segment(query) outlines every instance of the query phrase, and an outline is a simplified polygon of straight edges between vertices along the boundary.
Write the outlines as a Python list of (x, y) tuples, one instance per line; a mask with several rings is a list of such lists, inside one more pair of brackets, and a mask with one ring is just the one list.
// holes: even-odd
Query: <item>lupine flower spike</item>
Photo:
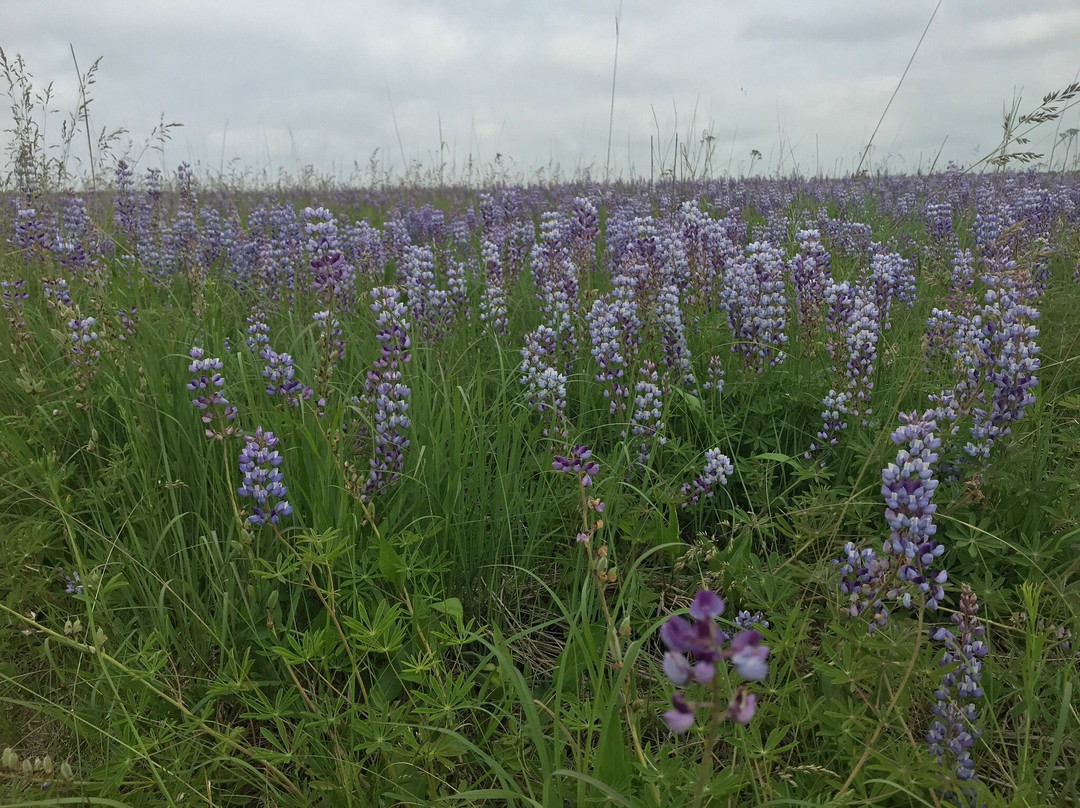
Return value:
[(247, 520), (253, 525), (278, 524), (281, 517), (289, 516), (294, 510), (285, 498), (287, 491), (284, 481), (284, 476), (280, 469), (283, 459), (277, 449), (278, 439), (272, 432), (264, 431), (260, 425), (253, 434), (245, 436), (245, 446), (239, 456), (239, 468), (243, 476), (238, 491), (240, 497), (253, 499), (255, 503)]
[[(692, 682), (715, 687), (719, 662), (727, 661), (739, 677), (748, 681), (760, 681), (767, 677), (770, 648), (762, 643), (762, 635), (755, 628), (741, 631), (728, 641), (729, 635), (720, 628), (716, 620), (724, 613), (726, 605), (722, 598), (709, 590), (701, 590), (696, 595), (689, 610), (693, 623), (680, 616), (672, 616), (661, 629), (661, 637), (668, 649), (663, 661), (663, 672), (674, 685), (682, 687)], [(711, 701), (690, 702), (680, 690), (672, 696), (672, 709), (663, 714), (663, 720), (675, 734), (685, 733), (693, 726), (697, 710), (713, 705)], [(756, 707), (756, 696), (740, 685), (735, 691), (723, 715), (725, 719), (745, 724), (753, 717)]]

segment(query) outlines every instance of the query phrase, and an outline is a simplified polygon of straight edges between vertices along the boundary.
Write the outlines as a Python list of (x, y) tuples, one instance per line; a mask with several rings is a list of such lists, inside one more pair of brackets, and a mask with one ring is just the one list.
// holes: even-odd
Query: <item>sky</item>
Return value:
[[(934, 11), (938, 0), (708, 0), (553, 0), (367, 1), (215, 0), (0, 0), (0, 45), (10, 58), (21, 53), (38, 86), (54, 82), (53, 133), (79, 97), (71, 47), (83, 70), (101, 56), (90, 107), (91, 129), (126, 127), (113, 152), (166, 171), (187, 160), (202, 174), (295, 175), (306, 166), (335, 179), (420, 175), (458, 181), (497, 173), (512, 178), (657, 176), (675, 163), (678, 136), (680, 174), (844, 174), (854, 169)], [(1000, 142), (1003, 108), (1021, 96), (1023, 112), (1037, 105), (1044, 94), (1080, 79), (1080, 2), (1072, 0), (943, 0), (874, 140), (868, 167), (899, 172), (972, 163)], [(1048, 154), (1062, 132), (1080, 126), (1079, 105), (1035, 133), (1029, 148)], [(162, 120), (182, 123), (161, 150), (145, 147), (152, 128)], [(86, 156), (85, 142), (72, 145), (73, 167)], [(0, 126), (11, 126), (5, 104)]]

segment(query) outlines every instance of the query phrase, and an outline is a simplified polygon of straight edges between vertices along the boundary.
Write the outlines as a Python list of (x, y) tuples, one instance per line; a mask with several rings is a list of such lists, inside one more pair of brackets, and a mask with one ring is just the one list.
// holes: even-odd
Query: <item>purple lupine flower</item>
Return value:
[[(978, 716), (974, 702), (982, 698), (981, 677), (982, 660), (989, 652), (982, 638), (985, 634), (985, 627), (979, 622), (977, 597), (968, 585), (963, 584), (958, 610), (951, 618), (957, 629), (955, 633), (943, 627), (936, 630), (931, 638), (945, 646), (939, 663), (942, 667), (956, 665), (945, 673), (940, 688), (935, 692), (936, 702), (932, 709), (935, 719), (926, 737), (931, 753), (935, 755), (939, 764), (943, 764), (948, 757), (954, 766), (957, 777), (963, 781), (978, 780), (970, 753), (981, 732), (977, 726)], [(965, 795), (974, 805), (975, 789), (964, 789)]]
[(951, 203), (945, 201), (928, 203), (924, 209), (924, 216), (926, 220), (928, 233), (932, 238), (938, 241), (945, 241), (953, 238), (953, 211)]
[(868, 289), (862, 284), (829, 281), (824, 294), (829, 308), (826, 317), (826, 348), (831, 360), (831, 374), (837, 382), (842, 374), (845, 381), (839, 390), (832, 388), (823, 400), (823, 427), (807, 454), (807, 458), (825, 444), (836, 445), (839, 432), (848, 427), (847, 417), (859, 418), (863, 426), (867, 425), (872, 409), (870, 405), (874, 386), (874, 374), (881, 326), (878, 309)]
[(705, 464), (703, 470), (691, 483), (687, 483), (682, 486), (682, 494), (686, 498), (683, 504), (683, 508), (697, 503), (702, 496), (709, 498), (714, 496), (716, 486), (725, 485), (734, 468), (729, 458), (722, 453), (718, 447), (705, 451)]
[(0, 281), (0, 306), (5, 312), (12, 337), (13, 349), (20, 345), (29, 338), (25, 316), (25, 302), (29, 298), (26, 279), (17, 279), (13, 281)]
[(100, 264), (100, 247), (84, 203), (80, 198), (71, 193), (65, 199), (50, 247), (62, 267), (74, 274), (82, 274), (90, 285), (96, 285), (96, 269)]
[(525, 335), (525, 346), (521, 350), (522, 361), (519, 368), (521, 375), (520, 383), (526, 387), (529, 397), (529, 403), (542, 415), (545, 424), (544, 435), (549, 435), (551, 428), (565, 430), (562, 422), (566, 405), (566, 392), (567, 378), (557, 367), (557, 333), (546, 325), (542, 325)]
[(546, 222), (549, 232), (531, 249), (531, 262), (544, 323), (554, 330), (557, 335), (557, 344), (565, 369), (569, 372), (578, 350), (576, 323), (579, 303), (579, 285), (576, 268), (561, 241), (562, 219), (554, 218)]
[(851, 395), (846, 392), (838, 392), (834, 389), (830, 389), (827, 395), (823, 398), (822, 403), (825, 408), (822, 412), (823, 425), (822, 430), (817, 433), (816, 439), (804, 456), (809, 460), (823, 445), (837, 445), (839, 438), (839, 433), (848, 427), (847, 417), (852, 413), (848, 405)]
[(756, 710), (756, 695), (740, 685), (736, 689), (727, 709), (726, 716), (735, 723), (747, 724), (752, 720)]
[(660, 336), (667, 368), (677, 377), (678, 383), (688, 388), (694, 387), (696, 381), (691, 365), (691, 356), (682, 319), (679, 290), (675, 285), (669, 284), (661, 288), (653, 311), (660, 330)]
[(117, 310), (116, 313), (120, 322), (120, 328), (117, 336), (120, 341), (125, 342), (129, 341), (135, 335), (138, 322), (138, 310), (136, 306), (132, 306), (127, 310)]
[(911, 585), (926, 596), (926, 606), (933, 611), (944, 596), (943, 585), (947, 579), (947, 572), (931, 567), (944, 552), (944, 547), (934, 539), (937, 528), (932, 519), (937, 507), (931, 501), (938, 484), (932, 475), (942, 441), (935, 436), (936, 424), (933, 411), (929, 410), (920, 417), (918, 413), (900, 414), (901, 426), (891, 436), (893, 443), (901, 447), (895, 463), (890, 463), (882, 472), (882, 493), (886, 506), (886, 519), (890, 527), (890, 537), (885, 544), (884, 551), (899, 561), (897, 575), (899, 583), (892, 595), (901, 599), (905, 606), (911, 601), (907, 586)]
[(928, 362), (936, 356), (946, 355), (960, 347), (957, 342), (961, 327), (969, 323), (971, 317), (975, 312), (977, 301), (971, 292), (975, 275), (974, 259), (972, 251), (956, 249), (953, 255), (948, 294), (945, 308), (933, 308), (927, 322), (927, 328), (924, 337), (925, 356)]
[(593, 479), (599, 472), (599, 464), (592, 457), (592, 451), (589, 447), (582, 444), (575, 444), (568, 456), (556, 455), (553, 460), (553, 469), (559, 472), (577, 475), (581, 487), (591, 487)]
[(74, 357), (71, 364), (76, 367), (84, 367), (89, 374), (93, 362), (101, 355), (96, 346), (99, 336), (96, 330), (97, 322), (94, 317), (79, 318), (75, 317), (67, 321)]
[(378, 287), (369, 292), (374, 302), (369, 306), (376, 317), (376, 338), (380, 345), (380, 354), (372, 370), (368, 371), (365, 384), (364, 401), (374, 408), (373, 453), (369, 461), (370, 470), (360, 498), (368, 502), (399, 478), (404, 468), (404, 452), (410, 444), (407, 434), (410, 423), (408, 412), (411, 389), (402, 383), (404, 365), (411, 361), (408, 310), (400, 300), (400, 293), (392, 287)]
[(1037, 320), (1040, 312), (1027, 301), (1032, 295), (1030, 282), (1020, 278), (1015, 262), (1008, 260), (994, 260), (983, 280), (990, 287), (984, 295), (984, 303), (972, 313), (935, 310), (932, 325), (943, 334), (955, 362), (954, 372), (959, 377), (954, 386), (931, 396), (937, 418), (950, 424), (950, 434), (958, 434), (962, 417), (971, 416), (970, 428), (971, 440), (963, 447), (968, 456), (985, 460), (997, 438), (1010, 434), (1012, 423), (1022, 417), (1026, 407), (1036, 400), (1032, 391), (1038, 383), (1036, 373), (1040, 365)]
[(985, 260), (989, 260), (999, 254), (1001, 247), (998, 243), (1004, 229), (1004, 221), (999, 213), (990, 211), (978, 211), (971, 228), (977, 253)]
[(168, 248), (172, 260), (181, 271), (187, 272), (192, 281), (198, 283), (202, 282), (205, 269), (200, 262), (199, 245), (198, 203), (193, 172), (187, 163), (181, 163), (177, 169), (176, 186), (178, 193), (176, 214), (170, 226)]
[(336, 299), (341, 306), (348, 308), (352, 303), (350, 290), (353, 285), (354, 271), (345, 259), (339, 238), (337, 223), (332, 213), (328, 209), (307, 207), (301, 213), (309, 260), (310, 282), (312, 290), (328, 305)]
[(16, 211), (16, 218), (12, 243), (18, 248), (40, 256), (50, 249), (54, 239), (43, 216), (39, 216), (38, 209), (31, 207), (24, 207), (20, 203)]
[(747, 610), (740, 610), (732, 622), (741, 630), (748, 630), (757, 627), (768, 629), (771, 623), (765, 619), (764, 614), (760, 611), (751, 612)]
[(269, 335), (270, 329), (263, 311), (256, 304), (251, 310), (246, 320), (247, 326), (247, 334), (246, 343), (251, 353), (262, 356), (269, 349), (270, 339)]
[(448, 291), (438, 289), (435, 268), (435, 255), (431, 247), (407, 245), (399, 261), (398, 274), (405, 292), (413, 329), (418, 329), (427, 341), (438, 341), (445, 335), (447, 324), (454, 318)]
[(684, 696), (677, 691), (672, 697), (673, 708), (663, 714), (662, 718), (673, 734), (683, 734), (691, 729), (696, 719), (694, 706), (688, 704)]
[(872, 414), (871, 401), (874, 385), (874, 374), (882, 323), (878, 307), (868, 296), (864, 295), (862, 287), (857, 287), (852, 304), (851, 316), (845, 328), (846, 361), (845, 374), (849, 398), (846, 403), (851, 416), (861, 418), (862, 426), (868, 426), (868, 416)]
[(283, 459), (277, 449), (279, 440), (271, 431), (263, 431), (261, 424), (253, 434), (245, 435), (245, 447), (240, 451), (239, 468), (242, 474), (242, 480), (237, 492), (241, 498), (251, 497), (255, 502), (248, 520), (252, 525), (278, 524), (280, 518), (291, 514), (294, 510), (285, 498), (287, 491), (284, 481), (284, 476), (280, 469)]
[(114, 239), (120, 235), (120, 246), (130, 255), (138, 255), (139, 217), (139, 202), (135, 187), (134, 172), (127, 162), (120, 160), (117, 164), (115, 173), (113, 213)]
[(144, 182), (145, 192), (143, 203), (139, 207), (138, 230), (137, 242), (139, 262), (152, 278), (161, 279), (166, 274), (168, 267), (167, 257), (165, 250), (163, 227), (164, 214), (163, 205), (163, 177), (160, 169), (151, 168), (147, 170)]
[(608, 383), (603, 392), (605, 397), (610, 398), (609, 413), (625, 412), (630, 391), (626, 376), (639, 348), (640, 338), (640, 324), (637, 305), (631, 296), (620, 292), (621, 287), (617, 286), (615, 292), (595, 300), (586, 318), (591, 343), (591, 352), (600, 370), (595, 376), (595, 380)]
[(762, 635), (756, 629), (742, 630), (732, 638), (730, 646), (730, 661), (740, 677), (749, 681), (761, 681), (768, 675), (768, 663), (769, 647), (761, 644)]
[(65, 593), (72, 595), (80, 595), (84, 594), (84, 587), (78, 570), (72, 570), (70, 574), (61, 566), (58, 571), (65, 585)]
[[(718, 594), (702, 589), (695, 596), (689, 610), (693, 623), (678, 615), (669, 618), (661, 628), (661, 637), (667, 648), (662, 667), (666, 676), (679, 688), (693, 682), (715, 687), (719, 661), (728, 661), (740, 677), (750, 681), (759, 681), (767, 677), (770, 648), (763, 644), (760, 632), (755, 629), (742, 630), (729, 640), (729, 635), (720, 628), (716, 621), (725, 612), (725, 603)], [(710, 706), (712, 702), (690, 702), (680, 690), (672, 695), (672, 709), (662, 716), (672, 733), (683, 734), (692, 727), (697, 709)], [(757, 698), (739, 685), (723, 717), (739, 723), (746, 723), (753, 717)]]
[(480, 319), (490, 331), (498, 335), (505, 335), (508, 329), (506, 280), (498, 246), (490, 240), (484, 240), (481, 249), (481, 259), (483, 263), (484, 296), (481, 302)]
[(665, 445), (668, 439), (662, 434), (666, 426), (663, 420), (663, 393), (659, 385), (659, 377), (655, 367), (651, 362), (645, 362), (640, 370), (641, 377), (635, 386), (635, 394), (634, 405), (629, 424), (629, 433), (641, 440), (635, 461), (643, 466), (648, 464), (651, 458), (653, 445)]
[(51, 310), (58, 309), (62, 312), (73, 310), (75, 306), (70, 295), (67, 281), (61, 278), (56, 279), (43, 279), (42, 284), (46, 308)]
[(591, 200), (583, 197), (576, 197), (572, 202), (572, 211), (568, 221), (568, 228), (567, 239), (572, 258), (576, 266), (586, 271), (592, 268), (595, 258), (595, 244), (600, 232), (599, 223), (599, 212)]
[(882, 595), (890, 568), (889, 557), (880, 557), (872, 547), (860, 548), (850, 541), (844, 544), (844, 556), (832, 562), (839, 567), (841, 575), (840, 588), (842, 593), (849, 597), (849, 604), (845, 610), (849, 617), (856, 617), (870, 609), (871, 618), (868, 628), (869, 633), (873, 633), (887, 624), (889, 612), (887, 606), (882, 599)]
[(29, 296), (27, 289), (27, 283), (25, 279), (17, 279), (13, 281), (0, 281), (0, 307), (6, 312), (22, 311)]
[(816, 354), (817, 340), (823, 319), (826, 287), (831, 278), (831, 259), (821, 242), (821, 236), (819, 230), (799, 230), (796, 235), (802, 251), (791, 259), (789, 266), (795, 291), (796, 308), (802, 344), (807, 355), (812, 357)]
[(448, 255), (445, 264), (445, 272), (447, 287), (446, 305), (448, 314), (457, 320), (468, 322), (470, 318), (471, 312), (467, 292), (467, 264)]
[(912, 262), (893, 252), (884, 252), (883, 248), (873, 253), (866, 275), (866, 281), (872, 291), (873, 301), (876, 307), (879, 324), (879, 331), (891, 329), (890, 311), (894, 300), (913, 308), (917, 298), (916, 281)]
[(722, 394), (725, 386), (725, 372), (722, 357), (718, 355), (713, 355), (709, 357), (709, 363), (707, 373), (707, 379), (702, 385), (702, 390), (714, 390), (718, 395)]
[(217, 208), (205, 204), (199, 211), (200, 224), (197, 235), (198, 243), (197, 260), (200, 266), (206, 269), (213, 267), (221, 262), (226, 252), (226, 242), (221, 213)]
[(743, 355), (748, 370), (762, 373), (766, 359), (771, 366), (783, 362), (785, 357), (787, 308), (784, 274), (785, 267), (782, 252), (767, 242), (756, 242), (749, 244), (743, 257), (731, 263), (726, 273), (723, 300), (734, 341), (732, 351)]
[(295, 407), (299, 406), (302, 401), (306, 401), (312, 397), (313, 393), (312, 389), (304, 385), (296, 378), (294, 361), (288, 353), (277, 353), (267, 344), (260, 353), (267, 363), (261, 374), (267, 383), (266, 392), (267, 396), (281, 396), (288, 406)]
[(973, 408), (972, 441), (964, 447), (970, 456), (988, 458), (991, 447), (996, 440), (1011, 433), (1011, 424), (1022, 418), (1025, 408), (1036, 400), (1032, 391), (1038, 384), (1036, 374), (1041, 364), (1039, 357), (1040, 349), (1036, 342), (1040, 329), (1034, 324), (1040, 314), (1036, 308), (1023, 302), (1018, 289), (987, 290), (981, 315), (987, 363), (983, 372), (986, 384), (990, 391), (990, 408), (978, 407)]
[(319, 363), (316, 375), (315, 389), (318, 391), (319, 413), (320, 417), (326, 405), (327, 397), (331, 394), (330, 383), (334, 371), (344, 357), (345, 345), (342, 328), (338, 319), (332, 316), (330, 310), (324, 310), (313, 313), (313, 319), (319, 329), (319, 340), (318, 345)]
[(364, 219), (350, 226), (343, 227), (341, 233), (341, 246), (347, 260), (356, 270), (358, 276), (368, 281), (374, 282), (381, 279), (386, 261), (386, 253), (381, 232)]
[(193, 375), (187, 386), (187, 390), (198, 393), (191, 403), (202, 412), (201, 419), (206, 426), (205, 435), (220, 440), (239, 434), (239, 428), (233, 423), (238, 411), (225, 397), (223, 391), (225, 381), (220, 372), (223, 368), (223, 364), (219, 358), (206, 358), (203, 349), (194, 345), (189, 352), (191, 360), (187, 370)]
[(882, 470), (882, 493), (886, 507), (885, 515), (890, 528), (890, 537), (884, 544), (882, 555), (869, 548), (859, 549), (852, 541), (845, 544), (843, 557), (835, 561), (841, 572), (840, 590), (850, 598), (846, 611), (852, 618), (869, 610), (871, 616), (868, 630), (872, 632), (886, 625), (889, 615), (888, 601), (910, 608), (915, 594), (923, 596), (928, 609), (935, 610), (944, 596), (943, 584), (948, 580), (947, 571), (933, 567), (944, 553), (944, 547), (934, 537), (937, 528), (932, 519), (937, 507), (931, 500), (938, 484), (933, 475), (941, 441), (935, 435), (934, 410), (929, 410), (921, 416), (916, 413), (900, 414), (901, 426), (890, 437), (900, 448), (895, 461)]

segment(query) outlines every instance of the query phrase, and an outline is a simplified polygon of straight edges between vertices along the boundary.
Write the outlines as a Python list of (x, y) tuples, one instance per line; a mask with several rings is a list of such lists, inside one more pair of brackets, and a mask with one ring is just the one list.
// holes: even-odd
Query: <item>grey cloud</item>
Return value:
[[(321, 169), (365, 161), (374, 150), (400, 170), (399, 132), (407, 161), (439, 159), (439, 119), (447, 159), (491, 161), (499, 151), (527, 173), (554, 160), (568, 171), (579, 165), (603, 166), (606, 154), (616, 3), (407, 0), (391, 3), (326, 0), (299, 8), (286, 0), (216, 2), (148, 0), (96, 4), (56, 0), (46, 15), (33, 3), (6, 3), (3, 48), (23, 54), (39, 79), (55, 78), (62, 107), (76, 98), (68, 43), (73, 43), (84, 67), (96, 55), (104, 56), (92, 111), (95, 125), (128, 125), (137, 146), (162, 113), (186, 124), (166, 150), (165, 162), (188, 158), (218, 166), (224, 134), (227, 155), (262, 170), (311, 162)], [(755, 147), (778, 164), (782, 137), (787, 165), (793, 150), (802, 168), (851, 166), (884, 109), (935, 1), (897, 3), (809, 0), (758, 3), (626, 0), (622, 10), (612, 149), (617, 167), (648, 171), (651, 135), (654, 153), (709, 131), (717, 138), (715, 162), (737, 169)], [(893, 165), (915, 166), (950, 136), (942, 159), (970, 160), (976, 146), (989, 150), (999, 131), (1001, 107), (1020, 87), (1029, 101), (1072, 80), (1079, 66), (1080, 14), (1073, 0), (946, 0), (876, 139), (875, 161), (894, 151)]]

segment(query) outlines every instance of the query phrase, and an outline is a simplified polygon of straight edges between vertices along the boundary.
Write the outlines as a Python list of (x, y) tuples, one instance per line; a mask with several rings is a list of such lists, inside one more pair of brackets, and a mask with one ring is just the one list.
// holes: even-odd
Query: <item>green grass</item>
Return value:
[[(990, 806), (1074, 805), (1080, 750), (1077, 656), (1065, 632), (1080, 633), (1080, 287), (1070, 279), (1077, 255), (1061, 250), (1042, 304), (1038, 399), (974, 480), (938, 488), (938, 523), (951, 583), (943, 613), (897, 613), (890, 630), (868, 635), (864, 622), (843, 620), (833, 560), (847, 540), (877, 546), (887, 533), (879, 489), (881, 467), (896, 457), (889, 436), (899, 412), (919, 408), (951, 378), (948, 367), (923, 373), (922, 324), (944, 291), (932, 267), (923, 269), (916, 309), (897, 308), (879, 351), (873, 418), (811, 464), (801, 457), (820, 425), (820, 400), (830, 384), (823, 350), (812, 360), (796, 338), (788, 361), (759, 375), (740, 373), (722, 312), (696, 318), (690, 345), (701, 379), (711, 353), (723, 355), (728, 377), (724, 394), (672, 395), (664, 402), (669, 441), (643, 470), (607, 409), (584, 346), (569, 385), (570, 440), (590, 444), (602, 466), (593, 493), (608, 503), (601, 532), (620, 577), (600, 597), (575, 536), (582, 516), (578, 486), (550, 466), (565, 442), (546, 438), (517, 378), (522, 334), (540, 318), (526, 277), (513, 293), (510, 336), (496, 339), (474, 320), (458, 324), (438, 346), (416, 342), (405, 380), (413, 389), (404, 477), (369, 507), (349, 495), (344, 460), (351, 459), (352, 436), (339, 429), (377, 351), (367, 308), (342, 318), (349, 347), (324, 418), (265, 396), (260, 362), (242, 344), (248, 303), (219, 273), (208, 289), (192, 290), (182, 278), (161, 287), (110, 264), (110, 283), (92, 288), (73, 280), (72, 295), (87, 313), (139, 306), (139, 332), (127, 343), (106, 339), (88, 392), (77, 394), (62, 323), (44, 308), (38, 281), (56, 268), (5, 255), (2, 273), (30, 279), (27, 342), (0, 357), (0, 745), (71, 766), (71, 777), (0, 770), (3, 804), (190, 805), (686, 805), (693, 791), (703, 735), (672, 736), (660, 720), (672, 690), (660, 670), (659, 626), (702, 585), (724, 592), (730, 608), (764, 611), (772, 665), (750, 725), (721, 724), (707, 797), (711, 805), (941, 805), (958, 783), (925, 751), (931, 704), (942, 673), (926, 628), (946, 623), (962, 581), (977, 591), (992, 651), (984, 668), (983, 732), (974, 754)], [(224, 360), (225, 390), (245, 431), (260, 425), (279, 436), (293, 516), (274, 529), (244, 530), (237, 516), (238, 442), (206, 439), (187, 390), (187, 351), (196, 341)], [(314, 376), (317, 339), (304, 304), (271, 317), (272, 344), (292, 354), (304, 379)], [(679, 509), (678, 487), (698, 472), (703, 451), (716, 445), (732, 458), (736, 472), (727, 487), (695, 509)], [(81, 572), (86, 594), (66, 595), (58, 567)], [(621, 661), (603, 658), (610, 630), (605, 604), (620, 638)], [(880, 240), (906, 228), (867, 212)]]

